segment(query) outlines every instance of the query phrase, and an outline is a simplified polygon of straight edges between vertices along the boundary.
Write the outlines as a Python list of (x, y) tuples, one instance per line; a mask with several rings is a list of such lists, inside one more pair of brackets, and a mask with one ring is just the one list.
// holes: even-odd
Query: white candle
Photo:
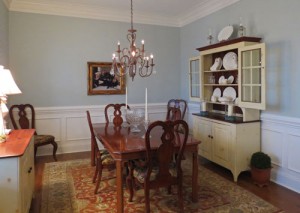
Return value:
[(148, 106), (147, 99), (147, 87), (145, 90), (145, 121), (148, 121), (148, 117), (147, 104)]
[(206, 108), (206, 102), (202, 102), (202, 108), (201, 106), (202, 111), (207, 111)]
[(228, 107), (228, 116), (232, 116), (233, 114), (233, 105), (229, 104)]
[(126, 105), (125, 108), (127, 112), (128, 99), (127, 101), (127, 86), (126, 88), (126, 92), (125, 103)]

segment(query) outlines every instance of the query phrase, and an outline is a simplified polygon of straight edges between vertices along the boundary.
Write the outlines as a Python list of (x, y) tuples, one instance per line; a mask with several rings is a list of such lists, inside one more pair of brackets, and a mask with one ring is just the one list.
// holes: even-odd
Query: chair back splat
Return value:
[[(109, 110), (111, 109), (113, 110), (113, 114), (114, 118), (113, 119), (113, 123), (115, 126), (119, 126), (122, 125), (123, 121), (121, 108), (124, 107), (126, 108), (126, 104), (122, 103), (124, 104), (108, 104), (105, 108), (105, 117), (106, 123), (108, 123), (110, 122), (109, 115)], [(127, 109), (131, 109), (130, 108), (127, 104)]]
[(172, 99), (168, 101), (167, 108), (167, 113), (166, 120), (173, 120), (171, 121), (178, 120), (184, 120), (184, 118), (187, 108), (187, 102), (185, 100), (181, 99)]
[[(9, 115), (14, 129), (36, 129), (35, 126), (35, 112), (34, 107), (30, 104), (21, 104), (17, 105), (12, 105), (9, 110)], [(36, 157), (37, 149), (38, 147), (50, 144), (53, 146), (53, 157), (55, 161), (57, 161), (56, 154), (57, 148), (57, 144), (55, 141), (55, 137), (51, 135), (41, 135), (37, 134), (37, 131), (35, 131), (34, 140), (34, 149), (35, 155)]]

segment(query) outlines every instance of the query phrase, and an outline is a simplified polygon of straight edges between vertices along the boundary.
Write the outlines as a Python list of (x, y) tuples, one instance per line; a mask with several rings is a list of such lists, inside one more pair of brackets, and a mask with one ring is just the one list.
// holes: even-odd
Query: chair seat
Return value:
[[(140, 183), (144, 183), (144, 181), (147, 171), (147, 167), (139, 166), (139, 165), (143, 164), (142, 160), (138, 160), (138, 163), (135, 163), (135, 166), (133, 170), (133, 174), (134, 178), (136, 178)], [(172, 162), (169, 167), (169, 173), (170, 173), (172, 177), (176, 177), (177, 175), (176, 165), (175, 162)], [(156, 175), (157, 175), (159, 170), (158, 166), (154, 166), (150, 175), (150, 181), (152, 181), (156, 179)]]
[(115, 162), (113, 158), (107, 150), (100, 150), (102, 164), (105, 165), (115, 164)]
[(51, 143), (51, 142), (55, 141), (55, 137), (51, 135), (34, 135), (34, 142), (36, 145), (41, 144)]

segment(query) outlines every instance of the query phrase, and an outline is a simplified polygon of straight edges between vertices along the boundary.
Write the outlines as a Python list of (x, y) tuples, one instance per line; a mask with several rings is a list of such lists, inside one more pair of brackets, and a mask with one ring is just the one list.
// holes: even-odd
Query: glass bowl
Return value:
[(132, 126), (131, 131), (132, 132), (138, 132), (142, 131), (138, 128), (139, 125), (143, 123), (145, 116), (144, 110), (140, 109), (135, 109), (131, 110), (127, 110), (126, 115), (126, 119), (128, 123)]

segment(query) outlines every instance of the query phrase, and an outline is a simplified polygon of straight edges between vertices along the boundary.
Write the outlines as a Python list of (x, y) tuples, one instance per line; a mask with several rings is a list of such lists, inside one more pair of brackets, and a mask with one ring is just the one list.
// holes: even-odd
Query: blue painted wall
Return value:
[[(111, 61), (112, 53), (116, 50), (117, 41), (121, 41), (121, 47), (129, 47), (126, 37), (130, 24), (126, 23), (57, 16), (14, 12), (10, 12), (9, 19), (9, 49), (10, 67), (15, 76), (15, 80), (24, 94), (11, 96), (11, 103), (22, 103), (29, 102), (36, 106), (41, 107), (97, 105), (118, 102), (125, 102), (125, 95), (101, 95), (87, 96), (87, 61)], [(137, 44), (144, 38), (146, 51), (154, 54), (157, 73), (147, 78), (136, 77), (133, 82), (127, 78), (128, 90), (128, 103), (144, 103), (145, 87), (148, 87), (148, 103), (166, 102), (171, 98), (177, 98), (180, 94), (180, 88), (176, 86), (180, 83), (180, 45), (180, 28), (137, 24), (133, 26), (137, 29)]]
[(0, 65), (6, 66), (4, 67), (7, 68), (9, 62), (8, 57), (8, 11), (6, 7), (3, 2), (4, 1), (0, 1)]

